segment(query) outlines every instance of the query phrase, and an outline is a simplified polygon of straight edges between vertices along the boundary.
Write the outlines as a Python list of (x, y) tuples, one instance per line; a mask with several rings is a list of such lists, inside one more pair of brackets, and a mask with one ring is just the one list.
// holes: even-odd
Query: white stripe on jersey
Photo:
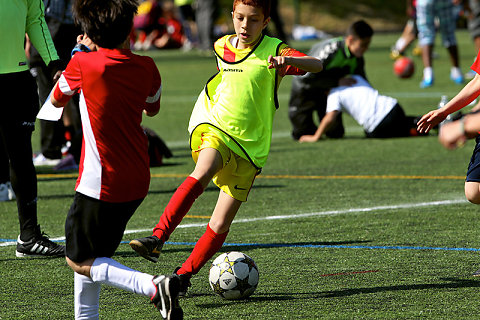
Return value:
[(101, 161), (94, 134), (92, 128), (84, 95), (83, 96), (83, 90), (80, 94), (80, 98), (79, 105), (82, 123), (84, 142), (84, 150), (85, 148), (83, 163), (83, 169), (76, 191), (93, 198), (100, 200), (102, 170), (101, 165)]
[(58, 86), (61, 91), (66, 95), (72, 96), (75, 92), (76, 91), (72, 91), (72, 90), (69, 86), (63, 74), (63, 72), (58, 81)]
[(149, 103), (154, 103), (159, 100), (161, 94), (162, 88), (162, 86), (160, 86), (156, 94), (152, 97), (147, 97), (146, 102)]

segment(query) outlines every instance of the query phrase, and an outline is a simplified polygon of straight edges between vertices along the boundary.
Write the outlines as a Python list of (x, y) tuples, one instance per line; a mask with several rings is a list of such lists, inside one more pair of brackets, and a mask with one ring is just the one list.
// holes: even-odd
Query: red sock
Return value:
[(190, 176), (177, 188), (177, 189), (171, 198), (164, 211), (158, 223), (153, 230), (153, 234), (159, 238), (164, 242), (168, 240), (171, 234), (180, 223), (195, 201), (203, 192), (203, 187), (198, 180)]
[(224, 233), (220, 234), (215, 233), (208, 224), (206, 231), (200, 238), (196, 244), (192, 252), (185, 262), (183, 263), (181, 268), (177, 272), (177, 274), (187, 274), (192, 275), (198, 273), (200, 269), (204, 266), (207, 261), (212, 258), (215, 253), (221, 248), (227, 236), (228, 231)]

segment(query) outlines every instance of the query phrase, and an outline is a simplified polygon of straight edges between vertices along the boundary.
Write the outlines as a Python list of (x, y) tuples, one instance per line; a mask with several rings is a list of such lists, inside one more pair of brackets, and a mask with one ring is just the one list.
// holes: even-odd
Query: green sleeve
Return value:
[(32, 43), (38, 51), (47, 66), (52, 61), (59, 59), (58, 55), (54, 46), (44, 15), (44, 6), (42, 0), (29, 0), (28, 2), (26, 24), (26, 31)]

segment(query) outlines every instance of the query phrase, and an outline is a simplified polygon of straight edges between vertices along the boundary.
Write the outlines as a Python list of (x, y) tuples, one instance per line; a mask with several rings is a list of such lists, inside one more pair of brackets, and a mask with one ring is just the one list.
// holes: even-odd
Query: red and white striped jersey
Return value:
[(76, 191), (90, 197), (108, 202), (126, 202), (146, 197), (149, 188), (150, 176), (147, 138), (140, 125), (144, 109), (152, 113), (160, 108), (161, 78), (154, 62), (150, 57), (136, 55), (127, 49), (108, 49), (102, 48), (95, 52), (87, 53), (80, 52), (74, 55), (61, 77), (54, 93), (55, 99), (61, 102), (67, 102), (75, 92), (80, 94), (80, 110), (83, 132), (83, 142)]

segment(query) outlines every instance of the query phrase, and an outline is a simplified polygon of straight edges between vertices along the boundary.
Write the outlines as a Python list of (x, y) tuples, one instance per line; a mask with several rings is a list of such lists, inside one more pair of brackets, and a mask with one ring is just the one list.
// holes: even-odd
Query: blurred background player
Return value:
[(46, 65), (50, 67), (53, 76), (57, 79), (60, 75), (62, 66), (49, 33), (45, 32), (48, 28), (44, 18), (44, 9), (42, 0), (13, 0), (2, 1), (0, 13), (0, 43), (4, 44), (0, 53), (0, 94), (2, 98), (2, 115), (0, 119), (0, 138), (9, 158), (11, 183), (16, 196), (20, 229), (20, 234), (17, 240), (16, 257), (27, 257), (36, 255), (45, 256), (65, 256), (65, 247), (52, 242), (46, 235), (42, 233), (37, 218), (37, 181), (35, 168), (32, 159), (32, 149), (31, 138), (35, 125), (35, 120), (39, 107), (37, 88), (35, 81), (29, 71), (25, 49), (26, 33), (39, 52)]
[[(35, 166), (48, 165), (57, 165), (62, 158), (62, 147), (66, 153), (67, 145), (67, 140), (69, 144), (75, 135), (81, 136), (81, 126), (78, 105), (78, 97), (74, 97), (66, 107), (62, 118), (58, 121), (53, 121), (39, 120), (41, 141), (40, 139), (41, 151), (33, 160)], [(75, 46), (77, 35), (81, 33), (80, 29), (74, 25), (71, 10), (73, 0), (43, 0), (45, 7), (45, 18), (56, 49), (61, 61), (65, 63), (70, 60), (71, 50)], [(40, 105), (43, 105), (51, 91), (55, 83), (51, 75), (52, 71), (43, 61), (34, 45), (31, 45), (29, 52), (29, 62), (31, 73), (35, 78), (37, 83), (40, 101)]]
[[(416, 23), (416, 0), (406, 0), (407, 10), (407, 15), (408, 19), (406, 24), (400, 37), (392, 48), (391, 50), (390, 57), (395, 60), (404, 55), (406, 51), (413, 42), (417, 39), (418, 31)], [(421, 55), (421, 49), (416, 47), (413, 51), (413, 55)]]
[(185, 36), (185, 40), (183, 44), (183, 50), (189, 50), (198, 45), (198, 32), (196, 23), (195, 18), (195, 11), (193, 7), (194, 0), (174, 0), (174, 4), (178, 9), (179, 13), (179, 17), (182, 23)]
[[(137, 0), (113, 0), (109, 1), (87, 0), (75, 0), (73, 7), (74, 19), (82, 28), (86, 36), (79, 40), (86, 46), (91, 38), (98, 50), (90, 53), (78, 52), (73, 56), (54, 88), (51, 101), (54, 106), (63, 107), (75, 93), (80, 93), (80, 105), (83, 128), (84, 144), (74, 199), (66, 218), (65, 227), (67, 264), (74, 270), (75, 319), (99, 319), (99, 299), (101, 283), (150, 297), (164, 319), (183, 319), (183, 314), (177, 299), (178, 278), (145, 274), (126, 267), (111, 258), (121, 241), (128, 221), (147, 194), (150, 180), (147, 138), (140, 124), (143, 112), (148, 116), (155, 116), (160, 109), (161, 79), (154, 61), (150, 57), (134, 55), (130, 50), (129, 37), (137, 7)], [(95, 48), (91, 46), (87, 51)]]
[(361, 76), (355, 75), (350, 76), (356, 81), (354, 85), (338, 87), (331, 90), (328, 96), (327, 102), (326, 113), (319, 125), (317, 130), (314, 135), (305, 135), (300, 137), (299, 142), (314, 142), (320, 140), (322, 136), (344, 111), (353, 117), (363, 128), (367, 137), (372, 138), (386, 138), (395, 137), (418, 136), (419, 134), (416, 129), (416, 120), (419, 117), (407, 117), (403, 109), (396, 99), (388, 96), (381, 95), (364, 79)]
[[(320, 121), (324, 118), (328, 94), (331, 88), (355, 83), (353, 79), (346, 77), (355, 73), (366, 79), (364, 53), (368, 50), (373, 34), (373, 29), (364, 20), (359, 20), (350, 25), (345, 37), (329, 39), (318, 43), (310, 50), (309, 55), (317, 58), (322, 61), (324, 68), (320, 73), (307, 73), (302, 76), (293, 77), (288, 113), (292, 126), (292, 137), (297, 140), (304, 135), (312, 135), (318, 130), (314, 120), (315, 113)], [(336, 117), (337, 122), (326, 133), (327, 137), (336, 138), (344, 137), (344, 128), (340, 117)]]
[(287, 74), (302, 74), (306, 71), (317, 72), (322, 69), (321, 61), (290, 48), (280, 40), (266, 36), (262, 33), (269, 23), (270, 0), (234, 0), (232, 18), (236, 34), (225, 36), (216, 41), (214, 47), (219, 72), (209, 80), (198, 98), (190, 119), (189, 127), (192, 156), (196, 164), (194, 170), (177, 189), (171, 198), (153, 231), (152, 236), (131, 240), (130, 246), (143, 257), (156, 263), (162, 247), (190, 209), (194, 202), (203, 192), (211, 180), (220, 188), (218, 200), (205, 232), (197, 242), (192, 252), (182, 265), (173, 272), (180, 278), (180, 294), (185, 295), (190, 284), (190, 278), (198, 272), (222, 246), (228, 234), (230, 226), (242, 203), (246, 201), (255, 178), (265, 164), (269, 153), (274, 113), (278, 106), (277, 92), (280, 81)]
[(204, 52), (209, 53), (211, 52), (214, 40), (214, 23), (218, 15), (219, 5), (218, 0), (196, 0), (196, 10), (195, 10), (199, 44), (199, 49)]
[(460, 0), (417, 0), (417, 26), (419, 34), (419, 42), (422, 49), (422, 59), (424, 67), (422, 80), (420, 84), (421, 89), (433, 86), (434, 82), (434, 75), (432, 61), (433, 48), (436, 32), (435, 20), (438, 19), (438, 27), (441, 33), (443, 45), (449, 53), (451, 65), (450, 76), (451, 80), (458, 84), (462, 84), (464, 80), (463, 75), (459, 66), (459, 57), (457, 43), (455, 33), (457, 20), (454, 11), (454, 4), (458, 4)]
[(139, 8), (140, 12), (134, 19), (134, 31), (136, 39), (134, 45), (134, 50), (167, 49), (174, 49), (182, 47), (186, 38), (184, 32), (182, 21), (177, 16), (176, 8), (173, 1), (166, 1), (150, 0), (142, 3)]

